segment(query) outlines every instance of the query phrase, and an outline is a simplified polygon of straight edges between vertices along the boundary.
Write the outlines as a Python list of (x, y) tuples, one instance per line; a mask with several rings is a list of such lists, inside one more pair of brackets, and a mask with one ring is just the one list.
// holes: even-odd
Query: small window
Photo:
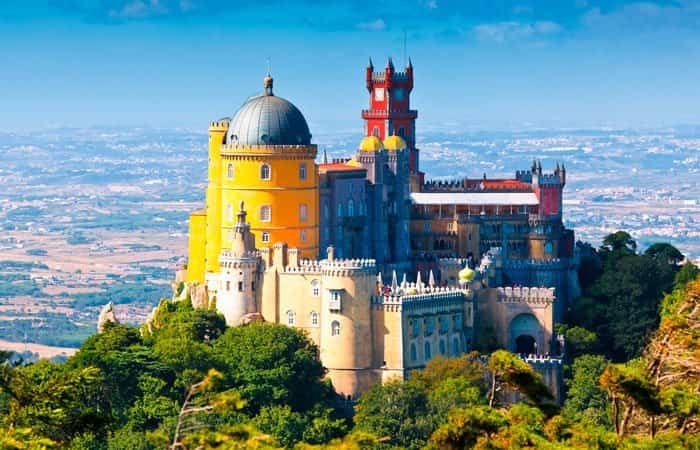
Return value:
[(255, 281), (252, 281), (251, 284), (251, 290), (254, 292), (256, 289), (256, 285)]
[(312, 326), (318, 326), (319, 324), (319, 315), (317, 312), (313, 311), (312, 311), (310, 315), (310, 322)]
[(455, 224), (451, 223), (448, 223), (447, 226), (447, 230), (449, 231), (453, 231), (453, 225)]
[(242, 281), (239, 281), (238, 284), (238, 291), (241, 292), (244, 290), (244, 285)]
[(398, 131), (398, 135), (403, 138), (404, 136), (405, 138), (405, 129), (404, 127), (400, 127)]
[(416, 335), (417, 337), (420, 332), (420, 325), (419, 320), (414, 320), (412, 324), (412, 334), (415, 338)]
[(233, 220), (233, 216), (234, 216), (233, 212), (233, 208), (232, 204), (228, 204), (226, 208), (226, 216), (229, 221)]
[(302, 180), (306, 180), (307, 178), (307, 167), (305, 163), (301, 163), (299, 166), (299, 179)]
[(307, 238), (307, 234), (306, 230), (301, 230), (300, 233), (300, 241), (302, 242), (306, 242)]
[(377, 127), (375, 126), (372, 131), (372, 135), (376, 137), (379, 137), (380, 133), (379, 131), (379, 127)]
[(410, 355), (411, 361), (416, 361), (417, 359), (417, 353), (415, 343), (411, 343), (410, 350)]
[(427, 223), (424, 223), (424, 231), (429, 232), (431, 229), (431, 224), (429, 222), (425, 222)]
[(311, 290), (312, 296), (317, 297), (321, 296), (320, 295), (320, 284), (319, 280), (313, 280), (311, 283)]
[(545, 244), (544, 249), (545, 254), (550, 255), (553, 253), (553, 245), (551, 241), (547, 241)]
[(288, 327), (289, 326), (294, 326), (295, 324), (295, 314), (293, 311), (289, 310), (286, 313), (286, 318)]
[(343, 207), (342, 203), (338, 203), (337, 208), (337, 216), (338, 218), (342, 218), (343, 216)]
[(453, 340), (453, 355), (458, 355), (460, 352), (459, 340), (456, 336)]
[(350, 217), (354, 216), (354, 203), (353, 199), (349, 199), (348, 202), (348, 216)]
[(262, 242), (265, 243), (269, 243), (270, 241), (270, 233), (268, 232), (262, 232), (261, 239)]
[(233, 164), (228, 164), (227, 169), (227, 175), (228, 179), (233, 179), (234, 175), (234, 169)]
[(260, 178), (263, 180), (270, 180), (271, 178), (271, 168), (269, 164), (262, 164), (260, 168)]
[(432, 355), (431, 354), (431, 346), (429, 342), (426, 342), (424, 346), (425, 359), (426, 361), (430, 359), (431, 359)]
[(444, 355), (446, 351), (445, 341), (444, 340), (440, 340), (439, 343), (439, 350), (441, 355)]
[(226, 291), (230, 291), (230, 281), (226, 281)]
[(300, 204), (299, 207), (299, 220), (302, 222), (306, 222), (308, 218), (308, 208), (306, 204)]
[(339, 336), (340, 334), (340, 323), (337, 321), (333, 321), (331, 324), (331, 335), (334, 336)]
[(329, 203), (325, 202), (323, 204), (323, 218), (325, 219), (329, 219), (329, 209), (328, 204)]
[(262, 205), (260, 208), (260, 220), (264, 222), (269, 222), (271, 219), (271, 207), (268, 205)]

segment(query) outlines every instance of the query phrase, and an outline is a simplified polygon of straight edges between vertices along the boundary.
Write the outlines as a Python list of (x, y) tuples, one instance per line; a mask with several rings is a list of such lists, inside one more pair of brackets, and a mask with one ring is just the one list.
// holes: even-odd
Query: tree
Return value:
[(490, 355), (488, 361), (488, 367), (491, 377), (489, 396), (489, 406), (494, 406), (496, 402), (496, 393), (500, 385), (522, 393), (525, 397), (540, 407), (545, 403), (550, 401), (554, 398), (546, 386), (542, 383), (540, 375), (536, 373), (532, 367), (526, 363), (516, 355), (504, 350), (497, 350)]
[(446, 423), (437, 429), (430, 437), (428, 448), (432, 449), (459, 450), (474, 447), (479, 439), (489, 439), (508, 425), (508, 419), (503, 413), (487, 406), (474, 407), (454, 410), (450, 414)]
[(241, 394), (248, 402), (247, 411), (254, 415), (263, 407), (282, 403), (290, 406), (293, 411), (304, 412), (319, 402), (328, 399), (330, 394), (329, 387), (321, 381), (326, 372), (319, 360), (318, 347), (300, 330), (280, 325), (261, 323), (252, 323), (248, 325), (229, 328), (213, 345), (215, 357), (231, 387), (238, 388)]
[(605, 260), (608, 257), (610, 253), (617, 254), (621, 256), (627, 256), (635, 254), (637, 246), (636, 241), (632, 238), (630, 234), (624, 231), (618, 231), (608, 235), (604, 239), (600, 251)]
[(685, 257), (676, 247), (668, 243), (655, 243), (645, 250), (644, 255), (655, 259), (662, 263), (670, 265), (674, 267), (678, 266), (683, 261)]
[(681, 288), (683, 287), (691, 281), (695, 280), (700, 274), (700, 269), (696, 265), (689, 261), (682, 265), (680, 269), (676, 274), (674, 281), (674, 286)]
[(571, 374), (566, 380), (567, 394), (563, 409), (563, 415), (573, 421), (583, 421), (604, 426), (611, 425), (608, 412), (609, 406), (607, 392), (600, 386), (598, 381), (608, 363), (602, 355), (582, 355), (575, 359), (570, 369)]

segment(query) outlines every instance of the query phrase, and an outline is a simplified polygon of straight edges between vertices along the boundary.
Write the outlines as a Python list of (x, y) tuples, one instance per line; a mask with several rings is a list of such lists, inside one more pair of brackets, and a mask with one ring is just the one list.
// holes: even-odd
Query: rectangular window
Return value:
[(268, 205), (264, 205), (260, 207), (260, 220), (264, 222), (269, 222), (271, 219), (271, 207)]
[(262, 242), (265, 243), (269, 243), (270, 241), (270, 236), (269, 232), (262, 232), (261, 239)]
[(306, 204), (300, 204), (299, 207), (299, 220), (302, 222), (306, 222), (308, 217), (308, 209)]
[(299, 165), (299, 179), (302, 180), (306, 180), (307, 176), (307, 167), (305, 163), (303, 163)]
[(238, 283), (238, 291), (241, 292), (243, 291), (243, 283), (244, 282), (240, 281)]
[(425, 222), (427, 223), (424, 223), (424, 231), (429, 232), (431, 229), (431, 224), (429, 222)]
[(300, 233), (300, 238), (301, 242), (306, 242), (307, 237), (306, 230), (301, 230)]

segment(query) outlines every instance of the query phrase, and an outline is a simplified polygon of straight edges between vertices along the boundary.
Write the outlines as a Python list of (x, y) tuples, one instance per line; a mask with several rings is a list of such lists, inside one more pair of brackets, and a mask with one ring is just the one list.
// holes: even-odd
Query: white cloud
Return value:
[(378, 19), (368, 22), (364, 22), (357, 24), (357, 28), (364, 30), (373, 31), (381, 31), (386, 29), (386, 24), (383, 19)]
[(505, 21), (474, 26), (474, 30), (479, 39), (500, 42), (538, 38), (559, 33), (564, 29), (557, 23), (550, 21), (537, 21), (530, 23), (515, 21)]

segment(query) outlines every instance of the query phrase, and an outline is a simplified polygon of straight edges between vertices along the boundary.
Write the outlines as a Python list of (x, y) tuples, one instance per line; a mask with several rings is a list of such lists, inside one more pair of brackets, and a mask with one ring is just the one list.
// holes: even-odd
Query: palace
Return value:
[(396, 71), (391, 58), (382, 71), (376, 71), (370, 59), (365, 78), (370, 107), (362, 112), (365, 135), (354, 154), (342, 159), (318, 162), (317, 149), (304, 116), (292, 103), (274, 94), (272, 76), (265, 77), (262, 94), (249, 98), (232, 117), (209, 124), (209, 164), (205, 208), (190, 215), (189, 255), (184, 295), (190, 295), (199, 307), (215, 307), (231, 326), (259, 319), (303, 328), (320, 349), (321, 358), (338, 393), (354, 398), (374, 383), (398, 376), (404, 377), (437, 355), (451, 356), (495, 345), (523, 354), (550, 379), (558, 370), (562, 343), (553, 332), (554, 323), (561, 320), (566, 304), (578, 294), (573, 232), (562, 224), (562, 195), (566, 180), (566, 168), (557, 164), (552, 173), (545, 173), (538, 160), (511, 179), (464, 179), (447, 182), (425, 180), (415, 139), (417, 111), (409, 106), (415, 77), (410, 59), (404, 71)]

